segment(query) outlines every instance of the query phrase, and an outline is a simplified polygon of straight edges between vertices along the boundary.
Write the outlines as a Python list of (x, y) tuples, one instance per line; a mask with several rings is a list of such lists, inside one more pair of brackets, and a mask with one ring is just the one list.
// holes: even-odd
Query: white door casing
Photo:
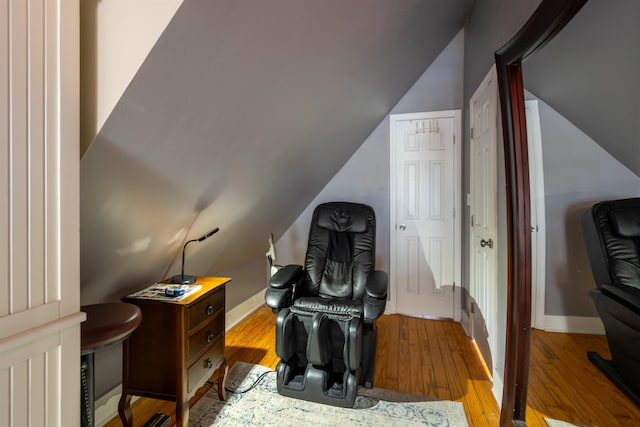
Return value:
[(390, 157), (391, 161), (390, 236), (391, 249), (390, 264), (391, 295), (388, 311), (417, 316), (452, 318), (459, 320), (460, 312), (459, 292), (454, 292), (460, 281), (460, 219), (456, 212), (460, 212), (461, 179), (460, 174), (460, 144), (456, 144), (456, 139), (460, 132), (460, 110), (392, 115), (390, 119)]
[[(497, 285), (496, 281), (497, 261), (497, 169), (496, 156), (497, 134), (497, 85), (495, 67), (493, 67), (470, 99), (470, 123), (471, 127), (470, 170), (470, 295), (475, 301), (484, 319), (489, 350), (493, 358), (497, 353)], [(474, 338), (478, 339), (478, 331), (473, 330)]]
[(545, 277), (546, 273), (545, 244), (545, 211), (544, 188), (544, 170), (543, 165), (541, 131), (538, 104), (536, 100), (525, 101), (529, 166), (531, 209), (531, 224), (532, 230), (531, 247), (532, 265), (531, 271), (532, 277), (532, 326), (538, 329), (544, 329), (545, 319)]

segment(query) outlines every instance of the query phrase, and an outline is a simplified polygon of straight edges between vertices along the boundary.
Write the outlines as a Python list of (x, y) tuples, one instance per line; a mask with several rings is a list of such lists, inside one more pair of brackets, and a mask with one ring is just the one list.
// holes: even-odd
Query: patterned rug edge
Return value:
[(357, 425), (424, 425), (436, 427), (463, 427), (468, 426), (467, 418), (462, 403), (449, 401), (432, 400), (419, 396), (405, 394), (378, 388), (368, 389), (361, 387), (353, 409), (340, 408), (283, 397), (277, 394), (275, 383), (275, 373), (266, 367), (238, 361), (229, 371), (226, 381), (227, 388), (241, 391), (249, 388), (260, 375), (265, 374), (264, 380), (257, 384), (251, 392), (244, 394), (230, 393), (226, 403), (218, 400), (215, 386), (209, 391), (191, 408), (189, 427), (207, 427), (219, 425), (269, 425), (269, 417), (277, 417), (279, 426), (295, 425), (299, 426), (302, 418), (318, 427), (324, 425), (335, 425), (336, 417), (346, 419)]

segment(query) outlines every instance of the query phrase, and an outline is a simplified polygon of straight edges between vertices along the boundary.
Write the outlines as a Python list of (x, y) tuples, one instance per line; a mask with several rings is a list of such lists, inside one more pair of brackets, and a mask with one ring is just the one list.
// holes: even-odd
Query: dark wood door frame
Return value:
[(507, 324), (506, 329), (505, 370), (500, 422), (501, 426), (514, 425), (514, 421), (524, 421), (526, 413), (531, 323), (531, 235), (529, 170), (523, 82), (521, 62), (542, 47), (562, 29), (588, 0), (544, 0), (517, 34), (495, 53), (504, 142), (507, 199), (508, 266)]

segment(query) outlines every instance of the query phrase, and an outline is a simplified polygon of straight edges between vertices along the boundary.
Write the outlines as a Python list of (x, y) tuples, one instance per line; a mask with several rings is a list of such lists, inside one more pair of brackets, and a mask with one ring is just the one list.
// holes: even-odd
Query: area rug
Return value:
[(568, 422), (557, 420), (544, 417), (546, 423), (547, 423), (548, 427), (587, 427), (589, 426), (573, 424)]
[[(469, 427), (462, 403), (436, 400), (428, 401), (419, 401), (425, 398), (401, 394), (387, 390), (375, 388), (370, 389), (360, 388), (354, 408), (342, 408), (280, 396), (277, 392), (275, 372), (263, 366), (237, 362), (229, 371), (226, 381), (226, 387), (237, 392), (228, 394), (227, 402), (219, 401), (214, 387), (201, 398), (190, 411), (189, 427), (234, 426), (267, 426), (290, 427), (312, 426), (317, 427), (342, 425), (365, 426), (421, 426), (444, 427)], [(262, 379), (251, 389), (262, 374)], [(249, 389), (246, 393), (240, 393)]]

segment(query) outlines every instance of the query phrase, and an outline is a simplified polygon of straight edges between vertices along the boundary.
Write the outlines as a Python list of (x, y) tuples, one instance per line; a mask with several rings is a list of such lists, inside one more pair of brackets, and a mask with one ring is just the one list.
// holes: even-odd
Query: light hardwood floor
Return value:
[[(470, 426), (498, 426), (499, 410), (491, 392), (491, 382), (474, 349), (473, 344), (458, 323), (447, 320), (428, 320), (397, 315), (384, 315), (377, 323), (379, 331), (375, 381), (377, 387), (434, 398), (463, 402)], [(583, 425), (607, 427), (640, 425), (640, 411), (587, 360), (585, 351), (594, 350), (609, 358), (607, 343), (603, 336), (551, 333), (534, 330), (532, 341), (531, 364), (527, 425), (545, 427), (544, 416)], [(227, 332), (225, 353), (230, 366), (239, 360), (275, 368), (278, 361), (274, 348), (275, 336), (274, 328), (275, 316), (268, 308), (262, 307)], [(163, 412), (174, 416), (174, 406), (172, 402), (140, 398), (132, 407), (135, 427), (142, 426), (155, 412)], [(105, 426), (110, 427), (121, 426), (116, 417)], [(193, 404), (210, 385), (206, 385), (192, 400)]]

